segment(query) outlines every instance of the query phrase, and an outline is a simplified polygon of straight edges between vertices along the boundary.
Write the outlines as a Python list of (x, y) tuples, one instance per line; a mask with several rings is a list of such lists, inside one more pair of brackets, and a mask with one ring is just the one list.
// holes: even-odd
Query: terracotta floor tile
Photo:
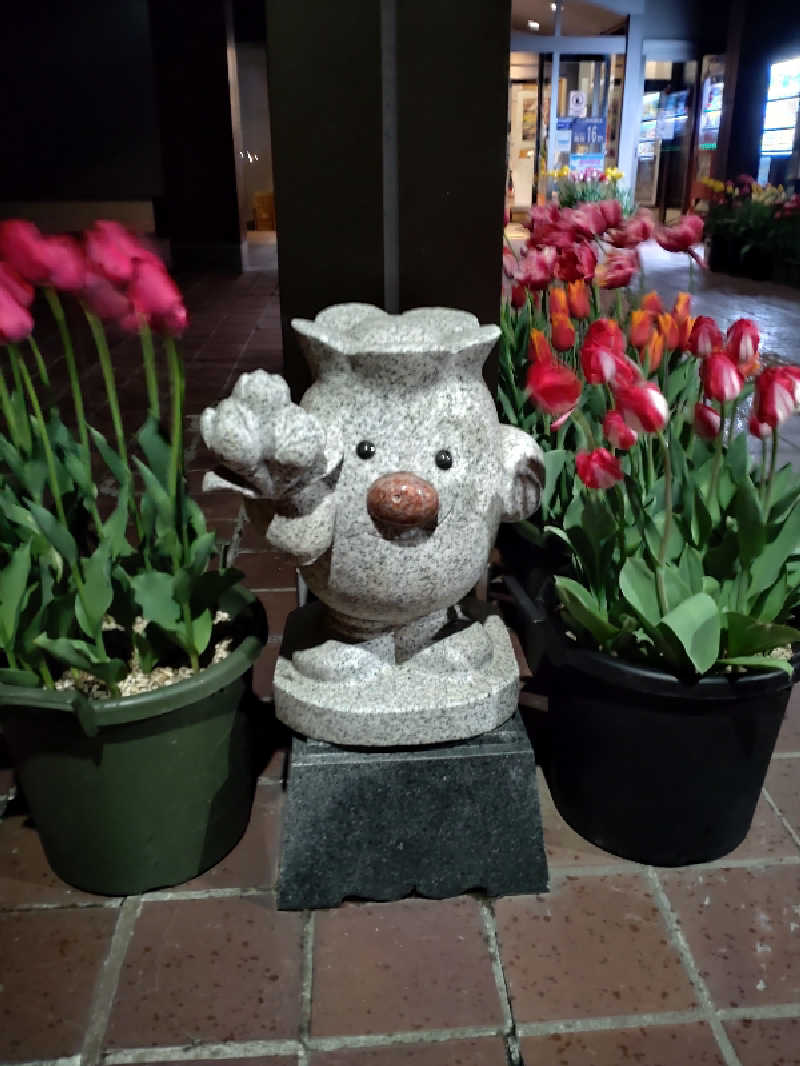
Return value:
[[(654, 1026), (647, 1028), (557, 1034), (532, 1038), (523, 1038), (519, 1044), (526, 1066), (622, 1066), (629, 1063), (644, 1066), (724, 1066), (724, 1061), (712, 1032), (704, 1022), (678, 1026)], [(765, 1061), (758, 1066), (769, 1066)]]
[(193, 890), (227, 888), (272, 888), (277, 875), (281, 811), (283, 804), (283, 791), (277, 784), (265, 784), (257, 786), (250, 822), (242, 838), (233, 850), (212, 869), (180, 886), (183, 890)]
[(220, 1059), (180, 1060), (157, 1061), (153, 1060), (137, 1060), (137, 1066), (176, 1066), (176, 1062), (186, 1064), (195, 1063), (199, 1066), (297, 1066), (298, 1060), (296, 1056), (287, 1057), (283, 1056), (275, 1057), (271, 1056), (265, 1057), (260, 1056), (241, 1059), (232, 1059), (228, 1058)]
[(145, 903), (121, 973), (106, 1043), (112, 1048), (187, 1044), (192, 1042), (292, 1038), (297, 1036), (299, 1019), (302, 916), (276, 911), (268, 897)]
[(0, 1060), (8, 1062), (27, 1059), (50, 1059), (77, 1053), (81, 1047), (97, 978), (106, 956), (118, 914), (116, 908), (94, 908), (0, 913)]
[(553, 802), (543, 771), (539, 768), (537, 774), (544, 840), (549, 864), (552, 869), (577, 866), (615, 866), (631, 869), (633, 865), (620, 858), (602, 850), (577, 834), (564, 820), (558, 812)]
[(783, 723), (777, 741), (775, 750), (779, 752), (793, 751), (800, 752), (800, 687), (794, 686)]
[(312, 1054), (309, 1066), (506, 1066), (507, 1058), (504, 1043), (500, 1037), (469, 1040), (439, 1042), (421, 1045), (398, 1045), (376, 1049), (348, 1049), (340, 1051)]
[(12, 815), (0, 820), (0, 907), (30, 903), (47, 903), (70, 904), (101, 899), (67, 885), (51, 870), (43, 851), (38, 833), (27, 815)]
[(281, 552), (269, 551), (258, 551), (250, 553), (240, 553), (234, 563), (245, 575), (246, 584), (253, 590), (295, 588), (296, 570), (288, 556)]
[(335, 910), (321, 912), (316, 915), (312, 1010), (312, 1035), (317, 1036), (380, 1033), (407, 1030), (501, 1024), (502, 1016), (477, 902), (469, 897), (444, 901), (410, 900), (387, 904), (349, 904)]
[(800, 1001), (800, 868), (793, 866), (775, 866), (764, 869), (683, 870), (661, 874), (662, 883), (683, 929), (701, 974), (707, 982), (712, 999), (718, 1007), (741, 1007)]
[(797, 757), (773, 760), (769, 768), (765, 786), (774, 802), (796, 833), (800, 834), (800, 756)]
[(694, 995), (676, 950), (670, 944), (666, 927), (643, 875), (624, 875), (571, 878), (556, 883), (549, 895), (506, 897), (496, 902), (497, 927), (503, 961), (517, 1021), (526, 1022), (650, 1011), (682, 1010), (695, 1005)]
[(756, 1020), (745, 1019), (735, 1022), (726, 1022), (725, 1026), (742, 1066), (800, 1066), (800, 1019), (788, 1019)]
[(295, 590), (277, 591), (262, 592), (258, 594), (266, 611), (269, 625), (269, 633), (271, 637), (279, 637), (283, 632), (287, 617), (297, 606), (297, 599)]

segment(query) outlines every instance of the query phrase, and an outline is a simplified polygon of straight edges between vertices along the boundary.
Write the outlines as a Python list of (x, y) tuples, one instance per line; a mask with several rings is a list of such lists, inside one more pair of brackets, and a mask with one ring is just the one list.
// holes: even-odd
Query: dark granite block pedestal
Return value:
[(479, 889), (492, 896), (545, 891), (548, 886), (547, 863), (543, 845), (534, 753), (518, 712), (511, 720), (489, 734), (456, 743), (417, 748), (384, 750), (352, 750), (295, 736), (292, 741), (283, 827), (277, 902), (282, 910), (333, 907), (348, 897), (385, 901), (400, 899), (414, 892), (429, 898), (444, 898)]

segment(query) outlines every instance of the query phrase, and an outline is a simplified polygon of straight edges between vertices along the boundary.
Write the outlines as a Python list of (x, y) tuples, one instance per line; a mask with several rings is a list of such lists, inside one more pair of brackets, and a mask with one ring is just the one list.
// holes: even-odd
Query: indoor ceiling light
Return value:
[(551, 11), (555, 12), (557, 9), (557, 3), (552, 1), (550, 5)]
[(528, 26), (530, 30), (538, 31), (540, 27), (539, 22), (531, 19), (528, 19)]

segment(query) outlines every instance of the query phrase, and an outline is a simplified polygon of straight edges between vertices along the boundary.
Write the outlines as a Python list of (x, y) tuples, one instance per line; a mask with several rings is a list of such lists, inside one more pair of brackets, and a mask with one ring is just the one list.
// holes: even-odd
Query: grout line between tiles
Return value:
[(800, 1018), (800, 1003), (791, 1003), (735, 1008), (721, 1008), (716, 1012), (721, 1019), (729, 1021), (743, 1019), (763, 1020)]
[(26, 1060), (14, 1062), (12, 1066), (80, 1066), (80, 1054), (75, 1055), (44, 1060)]
[(467, 1027), (459, 1028), (403, 1031), (389, 1033), (332, 1037), (311, 1037), (307, 1042), (308, 1049), (322, 1052), (366, 1048), (378, 1048), (402, 1045), (445, 1042), (455, 1040), (464, 1040), (503, 1036), (501, 1026), (493, 1027)]
[(518, 1023), (517, 1032), (520, 1037), (543, 1036), (558, 1034), (637, 1028), (648, 1026), (662, 1026), (686, 1024), (705, 1020), (705, 1013), (699, 1008), (682, 1011), (577, 1018), (531, 1023)]
[(103, 1046), (119, 981), (121, 971), (142, 905), (141, 895), (126, 898), (122, 904), (106, 958), (94, 992), (81, 1054), (81, 1066), (96, 1066), (102, 1059)]
[(39, 902), (8, 904), (0, 904), (0, 913), (58, 910), (68, 911), (73, 910), (104, 909), (119, 909), (124, 901), (120, 897), (111, 899), (104, 899), (81, 901), (53, 902)]
[(784, 815), (769, 793), (765, 786), (762, 791), (764, 796), (780, 821), (791, 837), (796, 846), (800, 847), (800, 836)]
[(301, 1045), (295, 1040), (288, 1040), (254, 1041), (215, 1043), (203, 1043), (175, 1046), (121, 1049), (117, 1051), (107, 1052), (102, 1061), (102, 1066), (134, 1066), (138, 1063), (149, 1063), (157, 1061), (170, 1062), (186, 1062), (213, 1059), (221, 1060), (275, 1056), (299, 1055)]
[(690, 948), (656, 870), (652, 867), (648, 867), (647, 873), (652, 886), (656, 902), (669, 931), (672, 942), (680, 956), (687, 974), (701, 1006), (704, 1019), (708, 1022), (715, 1037), (726, 1066), (741, 1066), (741, 1063), (715, 1009), (707, 986), (698, 969)]
[(315, 915), (313, 910), (309, 910), (304, 913), (302, 944), (302, 969), (300, 1019), (300, 1038), (304, 1053), (310, 1038), (311, 1024), (313, 977), (313, 953), (315, 930)]
[(490, 902), (482, 899), (479, 903), (484, 932), (491, 960), (493, 975), (502, 1010), (505, 1042), (509, 1066), (519, 1066), (520, 1062), (519, 1042), (517, 1037), (510, 997), (499, 948), (495, 916)]
[(237, 887), (190, 890), (192, 889), (159, 890), (146, 893), (143, 897), (143, 903), (222, 899), (270, 895), (270, 889), (254, 887), (241, 888)]

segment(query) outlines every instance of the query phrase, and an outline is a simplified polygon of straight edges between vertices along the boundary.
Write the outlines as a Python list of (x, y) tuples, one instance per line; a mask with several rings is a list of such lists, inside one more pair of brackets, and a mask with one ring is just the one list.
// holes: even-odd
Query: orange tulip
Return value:
[(664, 307), (660, 297), (657, 292), (653, 290), (645, 295), (642, 299), (640, 306), (641, 310), (645, 311), (649, 311), (656, 315), (660, 315), (664, 311)]
[(552, 362), (554, 358), (550, 344), (545, 334), (541, 331), (536, 329), (532, 329), (528, 355), (530, 363), (541, 362)]
[(678, 348), (682, 351), (687, 351), (689, 344), (689, 338), (691, 334), (694, 323), (694, 319), (690, 316), (678, 321), (679, 339)]
[(664, 344), (667, 350), (673, 350), (678, 347), (680, 339), (680, 334), (678, 325), (670, 314), (663, 313), (658, 316), (658, 328), (664, 339)]
[(569, 310), (566, 290), (564, 288), (552, 286), (549, 291), (549, 313), (551, 318), (557, 315), (569, 315)]
[(575, 329), (569, 317), (563, 314), (554, 314), (551, 318), (551, 341), (554, 348), (559, 351), (567, 351), (573, 348), (575, 341)]
[(640, 350), (647, 344), (653, 331), (653, 318), (651, 312), (644, 310), (632, 310), (629, 329), (629, 338), (632, 345), (636, 348)]
[(665, 345), (664, 337), (662, 333), (658, 332), (654, 332), (648, 344), (643, 353), (643, 357), (644, 363), (650, 373), (654, 372), (660, 366), (663, 356)]
[(691, 313), (691, 294), (684, 292), (679, 292), (676, 298), (672, 313), (673, 317), (679, 324), (689, 317)]
[(586, 319), (590, 316), (591, 310), (589, 296), (589, 291), (585, 281), (580, 279), (576, 281), (568, 283), (567, 288), (567, 294), (569, 307), (569, 311), (572, 317), (579, 319)]

